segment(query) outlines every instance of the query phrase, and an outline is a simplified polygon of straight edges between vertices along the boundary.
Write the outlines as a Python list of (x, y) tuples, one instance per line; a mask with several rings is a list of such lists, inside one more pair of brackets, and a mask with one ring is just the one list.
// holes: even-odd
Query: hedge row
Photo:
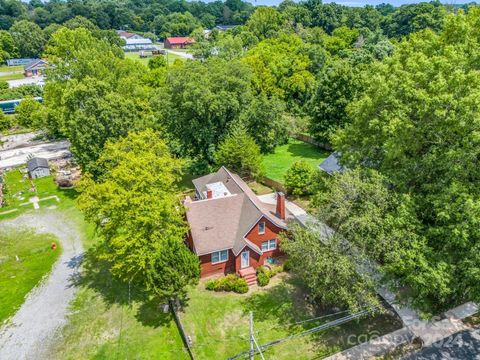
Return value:
[(230, 274), (224, 277), (214, 280), (210, 280), (206, 282), (205, 286), (206, 290), (215, 291), (225, 291), (229, 292), (231, 291), (242, 294), (248, 292), (248, 285), (245, 279), (240, 277), (235, 274)]

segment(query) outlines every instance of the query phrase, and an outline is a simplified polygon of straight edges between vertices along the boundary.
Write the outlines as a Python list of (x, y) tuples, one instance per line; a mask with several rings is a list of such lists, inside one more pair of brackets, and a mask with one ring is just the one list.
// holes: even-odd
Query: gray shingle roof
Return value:
[(331, 175), (336, 172), (341, 172), (345, 169), (340, 165), (339, 160), (339, 154), (336, 152), (334, 152), (328, 156), (319, 166), (319, 168)]
[[(231, 195), (223, 197), (185, 202), (187, 219), (189, 224), (196, 254), (202, 255), (221, 250), (231, 249), (236, 255), (247, 245), (257, 252), (261, 254), (261, 250), (244, 237), (263, 216), (280, 228), (286, 229), (287, 225), (285, 220), (278, 218), (275, 213), (275, 206), (261, 202), (244, 181), (236, 174), (229, 172), (224, 166), (215, 173), (193, 180), (195, 186), (198, 192), (203, 193), (206, 189), (206, 185), (215, 182), (223, 182)], [(290, 220), (294, 216), (286, 209), (286, 218)]]
[(48, 161), (48, 159), (35, 157), (27, 161), (27, 167), (30, 172), (33, 171), (38, 168), (49, 168)]

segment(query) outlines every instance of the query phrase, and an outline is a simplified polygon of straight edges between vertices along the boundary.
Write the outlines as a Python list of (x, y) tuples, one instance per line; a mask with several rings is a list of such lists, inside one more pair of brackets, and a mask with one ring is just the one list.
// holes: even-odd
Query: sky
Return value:
[[(395, 6), (399, 6), (404, 4), (417, 3), (422, 2), (417, 0), (335, 0), (337, 1), (329, 0), (323, 0), (323, 3), (329, 3), (334, 2), (341, 5), (350, 6), (362, 7), (366, 5), (377, 5), (383, 3), (389, 3)], [(246, 0), (255, 5), (277, 5), (283, 0), (257, 0), (255, 3), (255, 0)], [(448, 1), (441, 0), (442, 3), (451, 4), (461, 4), (471, 2), (471, 0), (466, 0), (456, 1), (452, 0)], [(430, 0), (425, 1), (429, 2)]]

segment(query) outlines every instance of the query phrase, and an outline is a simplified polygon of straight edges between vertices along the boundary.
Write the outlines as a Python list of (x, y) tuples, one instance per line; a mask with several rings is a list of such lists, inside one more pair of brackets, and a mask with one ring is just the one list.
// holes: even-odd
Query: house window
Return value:
[(228, 260), (228, 250), (223, 250), (221, 251), (215, 252), (211, 254), (211, 260), (212, 264), (218, 263), (225, 262)]
[(259, 225), (259, 234), (264, 234), (265, 232), (265, 222), (260, 222)]
[(277, 242), (276, 239), (272, 239), (274, 240), (270, 240), (262, 242), (262, 251), (266, 251), (275, 250), (277, 246)]

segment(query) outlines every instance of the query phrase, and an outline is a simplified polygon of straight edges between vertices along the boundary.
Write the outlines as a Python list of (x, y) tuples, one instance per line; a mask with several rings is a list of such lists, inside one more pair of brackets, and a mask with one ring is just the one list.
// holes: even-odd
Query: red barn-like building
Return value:
[(185, 48), (189, 45), (195, 43), (194, 39), (190, 37), (169, 37), (165, 39), (164, 44), (164, 48), (170, 49), (181, 48)]
[(196, 190), (196, 200), (187, 197), (184, 203), (186, 207), (186, 214), (190, 229), (188, 236), (188, 244), (190, 248), (200, 259), (202, 277), (217, 274), (223, 274), (235, 272), (243, 276), (250, 274), (255, 274), (255, 269), (265, 263), (271, 258), (279, 257), (283, 254), (279, 248), (279, 234), (287, 229), (287, 221), (294, 218), (285, 205), (285, 197), (283, 193), (277, 193), (276, 204), (269, 204), (262, 202), (239, 176), (222, 167), (215, 173), (193, 180)]

